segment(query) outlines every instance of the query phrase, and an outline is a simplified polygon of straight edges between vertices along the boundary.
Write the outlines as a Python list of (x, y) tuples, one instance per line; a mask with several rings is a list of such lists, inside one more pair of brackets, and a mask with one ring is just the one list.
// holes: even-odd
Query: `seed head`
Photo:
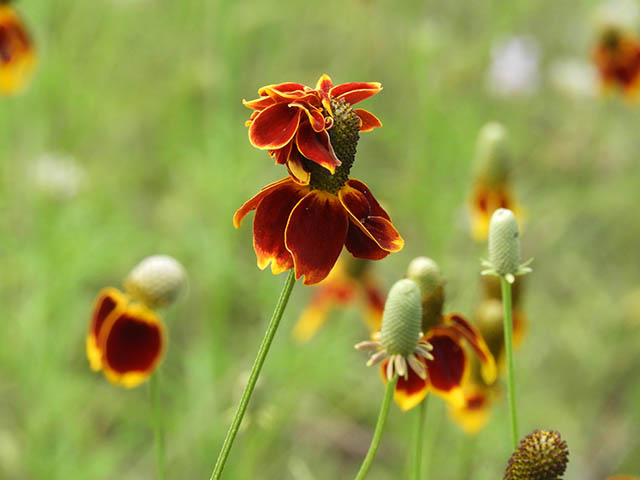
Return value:
[(520, 243), (518, 225), (515, 216), (511, 210), (501, 208), (495, 211), (491, 219), (489, 233), (489, 261), (499, 275), (515, 274), (518, 269), (520, 262)]
[(132, 297), (152, 308), (167, 306), (175, 300), (186, 285), (187, 278), (184, 269), (180, 263), (172, 257), (164, 255), (156, 255), (144, 258), (129, 274), (124, 283), (125, 288)]
[(402, 279), (394, 284), (389, 293), (385, 304), (382, 321), (380, 340), (381, 344), (389, 355), (396, 355), (409, 356), (415, 349), (420, 339), (422, 312), (420, 293), (418, 286), (412, 279)]
[(535, 430), (522, 440), (510, 459), (505, 473), (504, 480), (560, 480), (566, 469), (568, 461), (568, 446), (557, 431), (541, 430)]

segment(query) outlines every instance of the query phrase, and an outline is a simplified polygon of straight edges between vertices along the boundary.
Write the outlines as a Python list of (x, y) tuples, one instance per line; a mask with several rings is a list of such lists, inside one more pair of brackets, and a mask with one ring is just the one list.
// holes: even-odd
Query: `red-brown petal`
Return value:
[(490, 385), (495, 381), (497, 373), (495, 360), (481, 334), (478, 330), (459, 314), (450, 314), (445, 318), (443, 323), (451, 328), (465, 338), (471, 347), (477, 354), (482, 364), (481, 371), (484, 381)]
[(381, 260), (391, 253), (381, 248), (377, 242), (364, 233), (360, 227), (356, 226), (355, 222), (351, 221), (349, 227), (345, 243), (346, 248), (354, 257), (371, 260)]
[(382, 127), (382, 123), (376, 116), (369, 112), (363, 109), (354, 109), (355, 113), (358, 115), (361, 120), (360, 132), (366, 132), (372, 130), (376, 128)]
[(97, 371), (102, 368), (102, 351), (99, 347), (98, 340), (101, 330), (107, 318), (112, 314), (117, 314), (125, 309), (129, 301), (128, 297), (115, 288), (108, 287), (102, 290), (98, 295), (94, 302), (89, 331), (86, 340), (86, 354), (91, 366), (92, 370)]
[(292, 102), (289, 106), (299, 108), (305, 112), (311, 126), (315, 132), (319, 132), (325, 129), (325, 120), (320, 110), (309, 105), (298, 102)]
[[(270, 106), (275, 104), (276, 100), (268, 96), (264, 96), (257, 99), (247, 101), (243, 99), (242, 101), (245, 106), (256, 111), (261, 111)], [(252, 115), (256, 113), (254, 111)]]
[(304, 167), (303, 162), (303, 158), (298, 151), (297, 147), (293, 146), (288, 157), (286, 166), (292, 179), (297, 183), (301, 185), (308, 185), (310, 178), (310, 174)]
[(285, 242), (294, 259), (296, 279), (304, 275), (304, 284), (309, 285), (317, 283), (324, 279), (330, 272), (336, 261), (344, 244), (348, 227), (348, 220), (347, 215), (336, 196), (320, 190), (313, 190), (298, 203), (291, 213), (285, 235)]
[(100, 335), (99, 344), (103, 351), (104, 368), (105, 376), (113, 383), (122, 385), (129, 388), (136, 386), (150, 376), (163, 355), (165, 340), (164, 327), (155, 313), (140, 304), (132, 304), (123, 312), (116, 316), (110, 316)]
[[(372, 91), (370, 96), (375, 94), (382, 90), (382, 85), (378, 82), (352, 82), (339, 85), (332, 88), (329, 93), (333, 98), (339, 98), (344, 95), (355, 91), (359, 91), (363, 90)], [(348, 102), (352, 104), (354, 103)]]
[(388, 220), (392, 220), (387, 213), (378, 202), (372, 193), (367, 185), (363, 182), (354, 178), (350, 178), (352, 179), (347, 180), (346, 184), (351, 187), (361, 192), (366, 198), (369, 204), (370, 212), (370, 216), (377, 216), (386, 218)]
[(285, 230), (290, 215), (294, 207), (299, 201), (308, 192), (308, 188), (297, 185), (292, 181), (281, 184), (267, 193), (257, 207), (253, 224), (253, 241), (256, 254), (258, 267), (264, 270), (271, 262), (271, 269), (274, 274), (278, 274), (293, 267), (293, 260), (285, 245)]
[(292, 141), (283, 147), (279, 149), (269, 151), (269, 155), (273, 158), (275, 157), (275, 164), (282, 165), (286, 164), (289, 158), (291, 151), (294, 146), (294, 142)]
[(337, 157), (330, 142), (329, 134), (325, 131), (315, 132), (307, 120), (301, 123), (296, 136), (296, 142), (298, 149), (303, 156), (328, 169), (332, 174), (335, 173), (335, 168), (341, 164), (340, 160)]
[(316, 90), (319, 91), (327, 93), (333, 88), (333, 84), (331, 79), (327, 74), (323, 74), (319, 79), (317, 82), (316, 86)]
[[(406, 381), (403, 377), (399, 377), (394, 392), (394, 400), (402, 411), (408, 411), (421, 403), (428, 393), (429, 387), (429, 380), (421, 378), (409, 367)], [(383, 381), (387, 383), (386, 374), (387, 360), (381, 364), (380, 370), (382, 375)]]
[(284, 183), (292, 182), (290, 178), (286, 177), (270, 184), (264, 187), (255, 195), (241, 206), (235, 213), (233, 219), (234, 227), (239, 228), (246, 215), (251, 211), (255, 210), (264, 197), (266, 195), (273, 189)]
[(292, 140), (298, 128), (300, 122), (301, 110), (298, 108), (292, 108), (286, 103), (278, 103), (260, 112), (255, 118), (249, 128), (249, 138), (252, 145), (260, 149), (277, 149), (282, 147)]
[(468, 364), (465, 353), (461, 346), (449, 335), (432, 331), (425, 339), (433, 346), (432, 354), (435, 359), (426, 361), (428, 373), (433, 389), (443, 393), (448, 393), (462, 385)]
[(287, 93), (299, 91), (304, 93), (305, 86), (301, 84), (292, 82), (285, 82), (287, 83), (274, 84), (268, 85), (263, 87), (258, 90), (258, 95), (267, 95), (274, 92), (277, 93)]

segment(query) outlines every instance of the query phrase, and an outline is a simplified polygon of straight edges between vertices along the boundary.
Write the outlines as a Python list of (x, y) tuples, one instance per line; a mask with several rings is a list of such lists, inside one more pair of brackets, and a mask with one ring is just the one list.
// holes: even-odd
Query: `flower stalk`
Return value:
[(411, 480), (421, 480), (421, 471), (423, 447), (424, 427), (428, 397), (419, 404), (417, 417), (416, 428), (414, 439), (413, 457), (412, 466)]
[(365, 479), (370, 469), (373, 462), (381, 441), (382, 435), (388, 414), (393, 395), (398, 378), (396, 374), (392, 380), (387, 382), (382, 404), (371, 443), (369, 449), (357, 474), (354, 480), (361, 480)]
[(156, 478), (159, 480), (164, 480), (165, 476), (165, 452), (164, 433), (162, 425), (162, 409), (158, 391), (158, 373), (151, 376), (149, 383), (150, 397), (152, 413), (156, 459)]
[(518, 433), (515, 393), (514, 365), (513, 350), (513, 325), (511, 285), (505, 277), (500, 277), (503, 306), (504, 337), (507, 372), (508, 396), (513, 449), (515, 449), (518, 445), (519, 438)]
[(259, 348), (258, 353), (251, 370), (247, 384), (244, 390), (239, 404), (222, 446), (212, 473), (210, 480), (216, 480), (220, 478), (233, 444), (238, 432), (265, 360), (284, 312), (289, 300), (291, 292), (295, 283), (295, 277), (294, 272), (292, 269), (287, 277), (271, 319), (268, 325), (265, 335)]

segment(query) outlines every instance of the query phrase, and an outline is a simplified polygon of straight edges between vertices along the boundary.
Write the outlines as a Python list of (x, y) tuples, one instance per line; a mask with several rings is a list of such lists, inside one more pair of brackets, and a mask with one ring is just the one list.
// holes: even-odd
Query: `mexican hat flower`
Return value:
[(620, 91), (630, 99), (637, 99), (640, 89), (640, 39), (635, 35), (615, 26), (609, 26), (602, 31), (592, 53), (592, 57), (599, 74), (601, 83), (605, 89)]
[(474, 240), (483, 242), (487, 240), (491, 216), (498, 208), (507, 208), (515, 212), (517, 216), (521, 216), (520, 208), (510, 187), (509, 178), (510, 163), (509, 154), (506, 147), (507, 132), (503, 125), (495, 122), (489, 122), (479, 132), (474, 160), (474, 179), (471, 193), (468, 204), (468, 209), (471, 222), (471, 233)]
[(94, 301), (89, 330), (86, 340), (86, 353), (92, 370), (98, 371), (102, 370), (106, 378), (112, 383), (128, 388), (135, 387), (147, 379), (153, 372), (161, 360), (166, 346), (166, 334), (164, 325), (153, 307), (159, 305), (166, 305), (177, 297), (185, 282), (184, 271), (178, 262), (170, 257), (162, 256), (152, 256), (142, 261), (129, 275), (125, 283), (128, 295), (113, 287), (107, 287), (100, 292)]
[[(380, 205), (368, 187), (360, 180), (349, 178), (349, 171), (355, 159), (356, 148), (362, 121), (358, 114), (343, 97), (339, 99), (329, 96), (331, 127), (328, 131), (331, 146), (341, 163), (335, 169), (335, 173), (311, 160), (303, 158), (302, 163), (310, 175), (308, 185), (302, 185), (290, 177), (279, 180), (262, 188), (260, 192), (244, 204), (234, 215), (234, 226), (239, 228), (244, 217), (255, 209), (253, 224), (253, 242), (259, 268), (264, 269), (270, 264), (274, 275), (294, 267), (296, 280), (304, 275), (304, 285), (315, 284), (325, 279), (335, 264), (343, 246), (355, 257), (373, 260), (379, 260), (403, 248), (404, 242), (392, 223), (388, 214)], [(273, 128), (280, 129), (279, 123), (274, 123)]]
[(385, 296), (371, 272), (370, 261), (346, 256), (341, 256), (330, 274), (321, 282), (317, 286), (309, 303), (300, 316), (292, 334), (295, 339), (302, 342), (310, 340), (325, 322), (331, 311), (337, 308), (344, 308), (348, 305), (359, 300), (362, 304), (362, 316), (367, 326), (371, 332), (379, 331), (383, 312)]
[[(333, 174), (342, 161), (335, 151), (329, 133), (335, 120), (332, 101), (353, 105), (378, 93), (382, 88), (378, 82), (354, 82), (334, 86), (329, 76), (325, 74), (321, 76), (314, 89), (304, 85), (290, 82), (265, 86), (258, 90), (259, 99), (242, 102), (253, 111), (246, 123), (251, 144), (259, 149), (267, 150), (276, 163), (286, 165), (291, 176), (298, 184), (306, 185), (311, 181), (311, 171), (306, 164), (310, 161), (326, 169)], [(369, 131), (382, 125), (378, 118), (364, 109), (353, 109), (358, 119), (358, 131)]]
[(449, 416), (459, 425), (466, 434), (470, 435), (474, 435), (480, 432), (489, 422), (493, 404), (500, 395), (500, 393), (496, 385), (488, 386), (480, 379), (468, 382), (463, 386), (463, 402), (458, 404), (448, 404), (448, 410)]
[(6, 2), (0, 2), (0, 94), (8, 95), (18, 93), (24, 88), (34, 69), (36, 61), (36, 54), (32, 41), (16, 11)]

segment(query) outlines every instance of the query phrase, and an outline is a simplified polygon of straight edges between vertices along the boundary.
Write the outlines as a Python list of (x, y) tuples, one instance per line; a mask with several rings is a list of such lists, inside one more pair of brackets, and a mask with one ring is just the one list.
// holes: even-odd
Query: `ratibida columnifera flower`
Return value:
[(503, 480), (560, 480), (566, 469), (569, 452), (566, 442), (562, 439), (559, 432), (551, 430), (535, 430), (522, 439), (519, 445), (510, 458)]

